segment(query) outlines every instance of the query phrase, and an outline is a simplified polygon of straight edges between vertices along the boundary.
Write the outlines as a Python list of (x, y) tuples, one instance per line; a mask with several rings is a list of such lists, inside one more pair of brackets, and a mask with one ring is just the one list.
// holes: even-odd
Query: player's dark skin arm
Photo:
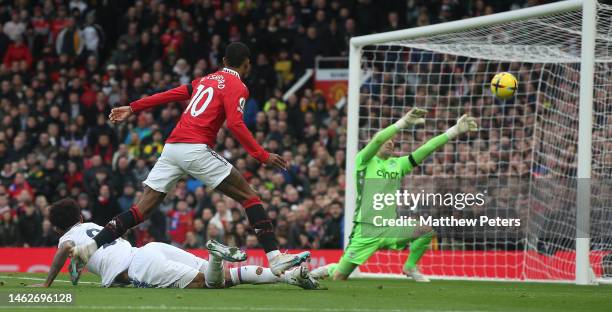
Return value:
[(48, 275), (44, 283), (40, 284), (31, 285), (31, 287), (46, 287), (44, 288), (50, 287), (57, 276), (61, 270), (65, 263), (68, 258), (70, 249), (75, 245), (72, 241), (67, 241), (60, 246), (56, 252), (54, 258), (50, 267)]

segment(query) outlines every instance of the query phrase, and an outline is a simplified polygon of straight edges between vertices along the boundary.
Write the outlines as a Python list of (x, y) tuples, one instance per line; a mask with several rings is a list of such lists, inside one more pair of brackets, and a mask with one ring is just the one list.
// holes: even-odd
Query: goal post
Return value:
[[(577, 175), (579, 186), (577, 194), (577, 205), (578, 209), (577, 218), (576, 253), (576, 274), (575, 283), (581, 285), (587, 285), (594, 282), (591, 274), (589, 258), (590, 250), (590, 204), (591, 190), (590, 186), (592, 153), (593, 103), (595, 48), (595, 44), (597, 9), (595, 0), (584, 0), (582, 10), (582, 26), (580, 80), (579, 115), (579, 126)], [(583, 179), (585, 183), (581, 183)]]
[[(483, 183), (496, 195), (495, 204), (481, 214), (520, 216), (524, 224), (517, 233), (448, 231), (432, 244), (435, 250), (424, 256), (423, 271), (434, 278), (545, 281), (574, 282), (581, 285), (592, 284), (607, 273), (602, 264), (612, 249), (612, 219), (612, 199), (605, 187), (612, 177), (612, 146), (606, 140), (612, 126), (612, 84), (609, 73), (612, 67), (612, 7), (592, 0), (568, 0), (534, 7), (456, 21), (352, 38), (349, 51), (349, 68), (345, 220), (344, 245), (348, 244), (353, 224), (356, 199), (355, 155), (376, 132), (414, 105), (431, 110), (424, 129), (404, 130), (396, 140), (402, 152), (409, 152), (440, 131), (461, 113), (470, 112), (482, 123), (481, 132), (440, 149), (406, 178), (406, 184), (435, 190), (441, 179), (469, 179)], [(406, 256), (406, 251), (380, 250), (354, 276), (397, 276)], [(504, 102), (494, 99), (488, 90), (490, 79), (499, 71), (510, 71), (520, 80), (516, 98)], [(419, 207), (419, 214), (445, 215), (439, 207)], [(592, 203), (591, 192), (605, 192), (599, 201)], [(506, 199), (508, 190), (516, 191), (516, 198)], [(592, 234), (597, 236), (597, 251), (593, 247)], [(461, 211), (462, 216), (477, 212)]]

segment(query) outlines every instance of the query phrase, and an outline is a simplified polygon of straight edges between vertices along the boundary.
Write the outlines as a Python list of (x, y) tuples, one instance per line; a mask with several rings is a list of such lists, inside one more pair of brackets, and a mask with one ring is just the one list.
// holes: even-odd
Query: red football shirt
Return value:
[(269, 154), (255, 140), (243, 121), (243, 113), (246, 101), (249, 95), (247, 87), (242, 82), (238, 73), (231, 69), (225, 68), (220, 71), (192, 81), (191, 85), (185, 85), (135, 101), (130, 104), (132, 111), (136, 112), (159, 105), (171, 102), (190, 100), (179, 121), (166, 142), (171, 143), (183, 143), (206, 144), (213, 149), (219, 129), (227, 118), (227, 127), (249, 154), (262, 163), (267, 161)]

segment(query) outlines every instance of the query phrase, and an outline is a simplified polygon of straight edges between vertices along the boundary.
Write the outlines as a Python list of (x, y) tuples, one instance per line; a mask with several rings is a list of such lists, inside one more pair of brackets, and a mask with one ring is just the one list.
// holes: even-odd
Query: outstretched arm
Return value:
[(395, 123), (378, 132), (371, 140), (358, 154), (358, 158), (364, 163), (368, 162), (371, 158), (375, 156), (378, 151), (383, 144), (390, 139), (398, 132), (402, 129), (424, 123), (424, 117), (427, 112), (426, 110), (418, 108), (413, 108), (403, 117)]
[(413, 168), (414, 167), (420, 164), (430, 155), (436, 150), (445, 144), (449, 141), (449, 137), (445, 132), (429, 140), (424, 144), (422, 145), (409, 155), (407, 156)]
[(188, 100), (192, 96), (190, 91), (191, 85), (181, 85), (181, 86), (171, 89), (167, 91), (155, 94), (151, 96), (145, 97), (129, 104), (132, 112), (137, 112), (160, 105), (180, 101), (184, 101)]
[(60, 246), (57, 250), (53, 260), (47, 277), (44, 283), (31, 286), (44, 287), (50, 287), (68, 258), (70, 248), (74, 246), (74, 243), (71, 241), (66, 241), (60, 245)]
[(474, 117), (468, 117), (466, 114), (459, 118), (456, 125), (450, 128), (444, 133), (437, 136), (431, 139), (407, 156), (411, 166), (414, 167), (420, 164), (430, 155), (436, 150), (445, 144), (450, 140), (466, 132), (474, 132), (479, 130)]
[(124, 121), (133, 113), (137, 112), (160, 105), (172, 102), (185, 101), (191, 97), (191, 85), (183, 85), (176, 88), (137, 100), (133, 102), (128, 106), (123, 106), (112, 109), (109, 118), (111, 122), (115, 123)]

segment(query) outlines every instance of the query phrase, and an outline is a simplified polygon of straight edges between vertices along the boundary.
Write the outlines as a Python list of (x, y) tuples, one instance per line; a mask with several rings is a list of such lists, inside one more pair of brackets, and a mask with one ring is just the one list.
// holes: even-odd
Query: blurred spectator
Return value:
[(109, 222), (116, 214), (120, 213), (119, 205), (116, 200), (113, 196), (111, 192), (110, 187), (106, 184), (102, 184), (99, 188), (97, 199), (93, 205), (92, 212), (93, 215), (92, 222), (99, 224), (105, 224)]
[(207, 228), (207, 238), (209, 239), (213, 239), (223, 243), (225, 242), (224, 236), (221, 232), (219, 228), (214, 224), (212, 223), (211, 222)]
[(148, 175), (150, 171), (150, 170), (145, 161), (145, 160), (140, 158), (136, 161), (136, 165), (132, 171), (135, 181), (137, 185), (141, 185)]
[(84, 193), (82, 193), (78, 195), (78, 197), (77, 203), (78, 203), (81, 210), (81, 214), (85, 223), (91, 221), (92, 217), (92, 205), (91, 203), (88, 195)]
[(12, 67), (14, 63), (24, 62), (26, 70), (32, 65), (33, 60), (32, 55), (28, 46), (24, 44), (23, 39), (20, 35), (9, 46), (4, 55), (3, 62), (4, 66), (8, 68)]
[(72, 18), (68, 18), (66, 23), (64, 27), (58, 34), (56, 41), (56, 52), (59, 56), (63, 54), (73, 58), (79, 56), (83, 51), (85, 47), (85, 38), (83, 33), (79, 27), (76, 24), (75, 20)]
[(274, 86), (276, 86), (276, 74), (274, 68), (269, 62), (267, 56), (263, 53), (261, 53), (256, 56), (256, 60), (254, 65), (252, 68), (252, 74), (249, 75), (250, 95), (260, 103), (262, 103), (271, 96)]
[(81, 170), (78, 166), (76, 162), (72, 161), (68, 161), (67, 171), (64, 175), (64, 181), (67, 185), (68, 188), (71, 189), (78, 187), (82, 187), (83, 185), (83, 174)]
[(305, 68), (313, 68), (315, 59), (318, 56), (323, 56), (323, 46), (318, 36), (316, 28), (313, 26), (307, 28), (306, 34), (303, 38), (298, 38), (295, 49), (297, 59), (302, 63)]
[(187, 232), (185, 237), (185, 241), (182, 247), (186, 249), (199, 249), (203, 247), (203, 244), (198, 239), (196, 235), (193, 231), (188, 231), (190, 232)]
[(178, 82), (181, 84), (190, 84), (192, 79), (191, 78), (189, 74), (191, 69), (191, 68), (185, 59), (180, 59), (175, 63), (177, 64), (173, 67), (173, 71), (175, 75), (176, 74), (178, 78)]
[[(18, 223), (18, 218), (16, 217), (16, 213), (9, 208), (5, 206), (2, 208), (0, 208), (0, 246), (12, 247), (15, 246), (22, 246), (21, 232)], [(0, 197), (0, 201), (2, 201), (4, 197)]]
[(19, 226), (21, 234), (22, 239), (25, 247), (33, 247), (37, 246), (40, 239), (42, 235), (42, 217), (40, 211), (37, 210), (35, 206), (30, 203), (28, 198), (28, 200), (24, 200), (19, 209)]
[[(253, 234), (248, 234), (246, 240), (246, 249), (253, 249), (258, 248), (260, 247), (256, 236)], [(281, 244), (278, 245), (280, 246), (278, 247), (283, 248)]]
[(22, 36), (26, 30), (26, 23), (22, 19), (18, 11), (16, 10), (12, 12), (10, 20), (4, 24), (3, 31), (11, 40), (15, 41), (20, 40)]
[(215, 225), (218, 230), (223, 235), (230, 232), (230, 224), (232, 220), (232, 216), (231, 212), (227, 207), (226, 203), (223, 201), (217, 201), (215, 204), (215, 209), (216, 213), (210, 221), (210, 224)]
[(152, 137), (152, 141), (144, 146), (142, 150), (142, 157), (143, 157), (150, 160), (152, 156), (154, 160), (155, 159), (159, 158), (163, 149), (163, 137), (161, 131), (157, 130), (155, 132), (154, 130)]
[(236, 246), (241, 248), (245, 248), (247, 243), (247, 233), (246, 226), (242, 223), (236, 223), (231, 233), (226, 242), (227, 243), (233, 246)]
[(130, 164), (126, 156), (120, 156), (117, 162), (117, 167), (113, 172), (111, 180), (111, 184), (114, 187), (113, 192), (116, 195), (125, 194), (127, 185), (132, 186), (132, 189), (127, 189), (131, 193), (130, 196), (134, 196), (134, 191), (133, 187), (135, 180), (133, 173), (130, 169)]
[(194, 221), (193, 232), (199, 245), (204, 246), (204, 243), (207, 241), (206, 230), (207, 225), (205, 223), (201, 218), (195, 218)]
[(168, 216), (170, 220), (170, 224), (169, 231), (171, 242), (175, 244), (182, 245), (185, 241), (187, 233), (192, 231), (193, 227), (193, 212), (185, 201), (180, 201), (176, 204), (176, 208), (168, 212)]
[(99, 54), (99, 50), (104, 47), (105, 41), (104, 32), (100, 25), (95, 23), (95, 11), (92, 11), (86, 15), (86, 24), (83, 30), (82, 34), (85, 46), (85, 49), (88, 55), (92, 55), (96, 58)]
[(40, 240), (37, 245), (43, 247), (54, 247), (58, 245), (59, 240), (59, 236), (56, 231), (52, 228), (51, 222), (47, 219), (45, 219), (42, 224), (42, 235)]
[(133, 184), (130, 182), (125, 184), (118, 200), (119, 207), (122, 212), (129, 210), (134, 203), (135, 205), (135, 190)]
[(336, 249), (343, 248), (343, 232), (344, 222), (343, 208), (341, 202), (333, 202), (330, 206), (329, 212), (331, 216), (324, 224), (324, 234), (320, 244), (321, 248), (330, 249)]
[(17, 199), (21, 197), (23, 192), (30, 198), (32, 198), (34, 194), (32, 188), (28, 182), (25, 178), (23, 173), (19, 172), (15, 174), (13, 182), (9, 187), (9, 194), (13, 199)]

